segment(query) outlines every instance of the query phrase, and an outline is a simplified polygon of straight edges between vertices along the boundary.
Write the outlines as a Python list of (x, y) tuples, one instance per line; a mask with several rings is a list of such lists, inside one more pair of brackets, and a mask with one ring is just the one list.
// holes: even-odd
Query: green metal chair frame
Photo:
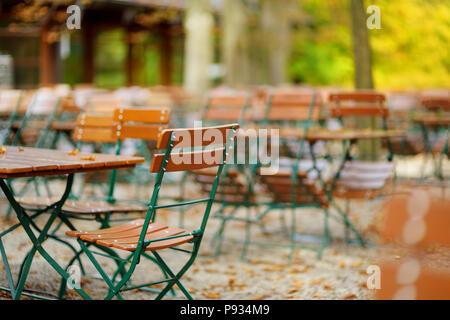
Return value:
[[(251, 104), (251, 96), (244, 92), (232, 90), (234, 91), (227, 91), (223, 93), (210, 93), (206, 100), (206, 104), (203, 109), (201, 118), (203, 125), (209, 126), (226, 124), (228, 122), (236, 122), (242, 127), (248, 116), (249, 108)], [(179, 199), (185, 199), (185, 188), (188, 176), (187, 174), (183, 174), (180, 183)], [(180, 227), (184, 227), (184, 211), (180, 210), (179, 213), (179, 223)], [(226, 165), (224, 171), (224, 175), (226, 178), (228, 164)]]
[[(245, 189), (249, 192), (243, 195), (246, 197), (241, 201), (237, 201), (233, 200), (229, 201), (225, 200), (226, 190), (231, 185), (225, 185), (226, 180), (224, 179), (219, 189), (219, 195), (218, 199), (221, 204), (220, 209), (215, 212), (213, 217), (221, 220), (220, 226), (214, 238), (214, 242), (218, 241), (215, 254), (219, 254), (224, 240), (223, 233), (227, 222), (233, 220), (246, 222), (246, 230), (244, 243), (241, 258), (245, 259), (249, 245), (280, 246), (267, 243), (257, 243), (251, 241), (251, 233), (250, 226), (255, 223), (259, 224), (265, 230), (261, 220), (271, 211), (277, 209), (288, 210), (292, 211), (291, 217), (292, 221), (290, 233), (290, 247), (289, 261), (293, 259), (294, 250), (301, 247), (306, 249), (317, 250), (319, 260), (322, 256), (323, 251), (330, 239), (328, 232), (328, 211), (325, 207), (325, 216), (323, 236), (320, 247), (316, 248), (308, 246), (300, 246), (296, 244), (295, 215), (295, 210), (301, 208), (306, 208), (310, 207), (319, 208), (323, 207), (319, 200), (310, 187), (304, 184), (300, 175), (296, 174), (291, 174), (291, 184), (289, 189), (291, 196), (291, 200), (277, 203), (263, 203), (255, 201), (252, 196), (255, 182), (268, 186), (263, 177), (258, 174), (261, 164), (247, 166), (236, 166), (241, 173), (243, 168), (248, 167), (250, 172), (246, 177), (247, 184)], [(291, 91), (287, 97), (281, 97), (279, 102), (281, 106), (290, 109), (275, 112), (275, 118), (290, 122), (294, 121), (297, 126), (303, 125), (305, 131), (303, 137), (297, 141), (298, 147), (297, 154), (292, 157), (292, 153), (289, 155), (295, 160), (291, 166), (292, 172), (297, 173), (299, 168), (299, 161), (304, 155), (304, 149), (307, 133), (311, 126), (313, 118), (318, 120), (319, 116), (316, 92), (304, 92)], [(274, 105), (273, 95), (270, 95), (267, 101), (265, 117), (262, 123), (266, 125), (272, 122), (271, 110)], [(310, 203), (299, 203), (298, 200), (297, 188), (300, 186), (305, 187), (304, 191), (314, 197)], [(239, 207), (246, 207), (247, 214), (246, 218), (235, 217), (234, 215)], [(258, 208), (265, 207), (255, 218), (251, 218), (251, 208)], [(224, 215), (224, 209), (231, 206), (233, 209), (230, 214)], [(300, 114), (299, 119), (292, 119), (295, 115), (294, 109), (298, 109)], [(269, 194), (276, 197), (280, 195), (274, 190), (269, 190)], [(315, 165), (307, 171), (318, 170)], [(284, 213), (281, 217), (284, 223)], [(230, 165), (225, 169), (229, 169)]]
[[(174, 285), (178, 286), (187, 299), (193, 299), (180, 280), (196, 259), (206, 227), (222, 171), (226, 160), (232, 149), (236, 131), (239, 127), (238, 123), (219, 127), (165, 130), (160, 137), (157, 148), (163, 150), (165, 153), (156, 154), (152, 161), (151, 172), (157, 173), (157, 177), (144, 222), (138, 238), (133, 240), (134, 245), (127, 247), (133, 252), (125, 259), (121, 259), (121, 265), (110, 278), (94, 256), (95, 252), (91, 251), (85, 241), (80, 238), (77, 239), (81, 247), (100, 274), (110, 289), (105, 299), (111, 299), (115, 297), (123, 299), (121, 292), (147, 287), (155, 284), (166, 283), (165, 287), (155, 299), (162, 299)], [(186, 171), (214, 167), (218, 167), (214, 183), (209, 197), (205, 198), (163, 205), (158, 205), (159, 194), (165, 173), (169, 172)], [(189, 206), (206, 202), (205, 211), (199, 228), (191, 232), (186, 232), (172, 236), (153, 239), (146, 238), (149, 226), (155, 221), (157, 209), (170, 208), (181, 206)], [(172, 249), (190, 254), (189, 258), (185, 265), (176, 273), (170, 268), (158, 252), (150, 247), (154, 244), (163, 241), (170, 241), (181, 238), (182, 243), (188, 241), (193, 244), (193, 249), (189, 251), (175, 247)], [(127, 284), (135, 270), (138, 263), (146, 251), (150, 251), (160, 266), (168, 276), (162, 280), (138, 285), (128, 286)], [(188, 136), (193, 137), (199, 133), (203, 135), (207, 130), (218, 130), (222, 135), (221, 147), (214, 149), (206, 149), (206, 147), (213, 147), (204, 141), (198, 143), (192, 139), (188, 142), (183, 139)], [(175, 159), (180, 153), (174, 153), (175, 150), (181, 150), (187, 148), (191, 151), (181, 152), (189, 159), (189, 163), (177, 163)], [(204, 156), (211, 156), (221, 154), (220, 163), (210, 163), (204, 160)], [(117, 281), (117, 276), (124, 268), (129, 263), (128, 269), (121, 279)], [(202, 163), (195, 163), (194, 156), (202, 154)], [(180, 142), (178, 137), (183, 137)], [(195, 147), (198, 151), (192, 151)], [(215, 141), (216, 146), (219, 141)], [(79, 235), (84, 234), (80, 231)], [(110, 258), (116, 259), (116, 256)]]

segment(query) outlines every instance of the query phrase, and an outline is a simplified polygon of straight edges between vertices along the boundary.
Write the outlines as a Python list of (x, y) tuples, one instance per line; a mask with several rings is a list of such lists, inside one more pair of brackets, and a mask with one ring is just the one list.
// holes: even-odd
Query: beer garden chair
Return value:
[[(363, 244), (360, 234), (356, 233), (354, 227), (348, 218), (351, 200), (369, 200), (384, 196), (390, 193), (384, 189), (386, 180), (393, 169), (393, 158), (394, 154), (391, 145), (390, 138), (388, 137), (385, 144), (388, 150), (387, 159), (386, 163), (378, 162), (381, 156), (373, 154), (371, 149), (368, 154), (366, 150), (358, 150), (358, 159), (351, 155), (351, 149), (357, 140), (343, 142), (344, 146), (344, 156), (343, 160), (335, 172), (335, 176), (331, 179), (323, 183), (328, 184), (328, 188), (329, 199), (335, 198), (344, 199), (345, 203), (345, 209), (343, 210), (336, 205), (334, 206), (341, 214), (344, 219), (345, 229), (345, 238), (347, 242), (352, 242), (349, 236), (349, 230), (352, 229), (357, 236), (358, 243)], [(355, 121), (359, 121), (364, 118), (368, 119), (370, 116), (372, 122), (384, 132), (388, 132), (388, 125), (389, 109), (385, 106), (386, 99), (385, 95), (372, 91), (358, 91), (354, 92), (344, 92), (331, 94), (329, 98), (331, 103), (330, 109), (331, 117), (337, 118), (345, 131), (347, 130), (351, 132), (351, 126), (346, 121), (350, 120)], [(368, 123), (368, 127), (360, 130), (373, 130)], [(375, 178), (369, 174), (374, 171)], [(362, 162), (356, 160), (364, 160)], [(377, 170), (381, 171), (377, 174)]]
[[(288, 164), (278, 172), (267, 175), (262, 174), (260, 163), (244, 166), (236, 166), (233, 171), (229, 168), (227, 178), (223, 180), (218, 190), (218, 200), (222, 206), (213, 216), (221, 220), (221, 224), (214, 238), (218, 243), (216, 249), (216, 255), (220, 253), (225, 225), (232, 220), (246, 222), (246, 228), (244, 244), (241, 257), (245, 258), (250, 244), (270, 246), (270, 243), (258, 243), (251, 240), (251, 224), (259, 224), (265, 232), (263, 219), (271, 210), (281, 210), (283, 221), (286, 209), (292, 211), (291, 217), (292, 222), (290, 232), (285, 233), (290, 235), (290, 251), (289, 260), (291, 260), (295, 249), (301, 247), (308, 249), (317, 250), (320, 259), (324, 249), (329, 240), (328, 229), (328, 204), (321, 191), (316, 189), (313, 183), (310, 183), (308, 175), (315, 167), (304, 170), (300, 166), (301, 161), (304, 157), (304, 149), (306, 142), (306, 135), (312, 119), (319, 121), (321, 102), (314, 92), (287, 91), (289, 92), (276, 92), (269, 96), (265, 115), (264, 124), (294, 121), (297, 126), (304, 125), (305, 131), (301, 139), (290, 139), (290, 145), (286, 144), (287, 153), (290, 157)], [(325, 218), (323, 234), (319, 247), (309, 246), (299, 246), (296, 242), (297, 238), (295, 216), (296, 209), (307, 207), (322, 208), (325, 212)], [(195, 172), (197, 181), (203, 181), (203, 191), (210, 190), (211, 179), (207, 173)], [(263, 188), (265, 195), (271, 200), (266, 202), (259, 200), (255, 192), (257, 185)], [(235, 215), (240, 206), (246, 208), (247, 215), (244, 219)], [(251, 214), (253, 207), (257, 210), (255, 219)], [(231, 207), (232, 211), (228, 214), (223, 211), (227, 207)], [(261, 206), (264, 210), (260, 211)]]
[[(238, 124), (223, 125), (223, 126), (186, 129), (174, 129), (164, 130), (158, 139), (157, 148), (163, 152), (155, 154), (149, 171), (157, 175), (145, 219), (137, 220), (113, 228), (89, 231), (68, 231), (67, 235), (77, 238), (81, 247), (103, 278), (109, 289), (106, 299), (123, 298), (122, 293), (130, 290), (148, 287), (155, 284), (165, 283), (163, 290), (159, 292), (156, 299), (162, 299), (174, 285), (178, 286), (182, 292), (189, 300), (193, 298), (181, 282), (181, 278), (187, 271), (195, 260), (204, 234), (222, 171), (227, 157), (231, 153)], [(165, 174), (169, 172), (182, 172), (217, 167), (213, 185), (208, 197), (204, 198), (162, 205), (158, 204), (159, 193), (163, 183)], [(204, 214), (199, 228), (192, 231), (170, 227), (156, 221), (158, 209), (190, 206), (201, 203), (206, 204)], [(150, 252), (167, 275), (165, 279), (148, 283), (129, 286), (129, 281), (142, 257)], [(87, 246), (91, 243), (128, 252), (128, 257), (121, 260), (121, 264), (112, 276), (108, 275), (94, 256), (95, 252), (91, 251)], [(170, 248), (178, 252), (184, 252), (190, 255), (188, 261), (178, 272), (174, 272), (159, 253), (159, 250)], [(198, 133), (203, 137), (208, 131), (221, 136), (213, 141), (198, 141), (194, 138)], [(182, 249), (177, 246), (190, 242), (192, 246), (191, 250)], [(118, 281), (117, 276), (128, 265), (126, 272)]]

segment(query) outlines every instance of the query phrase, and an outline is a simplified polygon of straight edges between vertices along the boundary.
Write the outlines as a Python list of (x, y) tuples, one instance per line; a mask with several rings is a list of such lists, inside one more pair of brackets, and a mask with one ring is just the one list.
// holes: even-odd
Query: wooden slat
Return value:
[[(175, 133), (175, 140), (174, 147), (182, 148), (189, 147), (194, 147), (207, 146), (213, 144), (224, 144), (229, 135), (230, 131), (233, 127), (238, 130), (239, 126), (236, 122), (236, 124), (232, 124), (212, 127), (194, 128), (186, 129), (172, 129), (164, 130), (161, 135), (158, 141), (157, 148), (162, 149), (166, 148), (170, 140), (172, 133)], [(214, 141), (215, 137), (219, 141)], [(182, 141), (184, 137), (186, 140)]]
[(169, 123), (170, 117), (170, 108), (119, 108), (114, 110), (113, 118), (115, 122), (136, 122), (140, 123), (161, 124), (165, 124)]
[(89, 128), (91, 127), (83, 128), (77, 127), (74, 131), (72, 137), (74, 141), (90, 142), (107, 143), (115, 143), (118, 138), (114, 137), (112, 128)]
[(112, 128), (114, 121), (112, 116), (93, 114), (83, 113), (78, 116), (77, 121), (77, 126), (84, 127), (106, 128)]
[(371, 102), (376, 103), (376, 102), (383, 103), (387, 100), (386, 99), (385, 95), (380, 93), (368, 91), (362, 91), (358, 92), (353, 92), (335, 93), (330, 95), (329, 97), (330, 101), (336, 102), (347, 101), (367, 102)]
[(205, 115), (204, 114), (204, 119), (210, 121), (237, 121), (241, 118), (242, 114), (242, 110), (240, 109), (235, 109), (215, 108), (211, 108), (213, 109), (208, 109)]
[(209, 98), (208, 104), (210, 108), (218, 107), (237, 108), (242, 108), (247, 104), (248, 98), (246, 95), (235, 96), (233, 95), (228, 96), (226, 95), (214, 96), (214, 95)]
[[(273, 121), (281, 120), (285, 120), (296, 121), (294, 120), (304, 121), (308, 120), (309, 114), (309, 107), (301, 107), (295, 106), (297, 107), (281, 107), (273, 108), (273, 107), (269, 110), (267, 118)], [(311, 113), (311, 120), (320, 120), (320, 112), (319, 108), (314, 108)]]
[(122, 139), (128, 138), (133, 139), (152, 140), (157, 141), (161, 134), (163, 130), (167, 129), (167, 125), (162, 125), (158, 126), (156, 125), (136, 124), (125, 124), (127, 123), (121, 124), (120, 123), (115, 126), (114, 134), (117, 138)]
[[(221, 148), (203, 151), (190, 152), (178, 153), (172, 153), (169, 157), (168, 162), (166, 166), (166, 171), (168, 172), (187, 171), (196, 170), (213, 167), (220, 165), (222, 162), (224, 147)], [(155, 173), (159, 172), (163, 162), (164, 154), (156, 154), (153, 158), (150, 170), (150, 172)]]
[(332, 117), (358, 116), (375, 116), (387, 118), (389, 115), (389, 109), (387, 108), (374, 105), (375, 106), (364, 106), (358, 105), (360, 106), (344, 107), (335, 107), (330, 110)]

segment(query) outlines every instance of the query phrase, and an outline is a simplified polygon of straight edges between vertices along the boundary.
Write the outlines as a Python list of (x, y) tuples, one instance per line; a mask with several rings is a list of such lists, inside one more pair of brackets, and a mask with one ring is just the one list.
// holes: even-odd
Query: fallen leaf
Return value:
[(322, 298), (323, 296), (324, 295), (320, 294), (316, 293), (318, 294), (313, 294), (312, 297), (317, 298)]
[(262, 295), (255, 297), (249, 298), (246, 300), (262, 300), (270, 296), (266, 294), (262, 294)]
[(328, 284), (324, 285), (324, 289), (327, 290), (333, 290), (336, 288), (329, 286), (331, 285), (326, 285)]
[(352, 268), (356, 268), (360, 267), (363, 263), (360, 259), (359, 261), (353, 262), (351, 265)]
[(5, 154), (6, 152), (6, 148), (4, 146), (0, 146), (0, 154)]
[(322, 279), (312, 279), (310, 282), (310, 284), (315, 285), (322, 283), (324, 280)]
[(288, 294), (291, 294), (296, 292), (299, 290), (297, 288), (293, 288), (288, 290)]
[(223, 274), (230, 275), (235, 275), (238, 273), (234, 270), (228, 270), (223, 272), (225, 273)]
[(202, 292), (202, 294), (205, 298), (214, 299), (219, 299), (221, 295), (219, 292)]
[(287, 269), (288, 274), (289, 273), (305, 273), (309, 272), (309, 268), (305, 267), (306, 268), (301, 269), (294, 267)]
[(195, 294), (196, 292), (197, 291), (193, 288), (189, 287), (188, 290), (191, 294)]
[(18, 147), (18, 151), (20, 152), (24, 152), (22, 151), (26, 150), (22, 147)]
[(94, 161), (95, 160), (95, 156), (93, 155), (89, 156), (83, 157), (80, 159), (83, 160)]
[(73, 150), (69, 152), (68, 151), (68, 155), (76, 155), (80, 152), (79, 151), (77, 148)]
[(303, 280), (299, 280), (299, 281), (292, 283), (291, 286), (296, 288), (297, 289), (298, 289), (303, 286), (304, 282)]
[(343, 261), (339, 261), (338, 265), (340, 268), (344, 268), (346, 266), (346, 262), (342, 260)]
[(347, 294), (341, 297), (343, 299), (353, 299), (357, 297), (355, 294)]

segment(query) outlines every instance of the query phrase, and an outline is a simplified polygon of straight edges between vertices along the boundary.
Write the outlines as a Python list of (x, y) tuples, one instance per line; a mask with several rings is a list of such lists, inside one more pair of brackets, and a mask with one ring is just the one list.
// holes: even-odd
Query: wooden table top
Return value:
[[(319, 140), (334, 141), (352, 140), (369, 139), (385, 138), (402, 137), (406, 136), (406, 132), (403, 130), (350, 130), (346, 129), (338, 130), (316, 129), (309, 129), (307, 136), (307, 140), (314, 142)], [(249, 129), (268, 129), (268, 135), (270, 135), (270, 129), (279, 129), (279, 136), (282, 138), (296, 138), (300, 139), (304, 137), (304, 129), (300, 128), (264, 128), (246, 128)], [(240, 130), (238, 134), (247, 135), (245, 128)]]
[(11, 146), (4, 146), (4, 153), (0, 153), (0, 178), (11, 178), (37, 176), (59, 175), (71, 173), (106, 170), (121, 168), (134, 167), (136, 164), (144, 162), (144, 158), (138, 157), (120, 156), (104, 154), (84, 153), (71, 154), (67, 151)]

